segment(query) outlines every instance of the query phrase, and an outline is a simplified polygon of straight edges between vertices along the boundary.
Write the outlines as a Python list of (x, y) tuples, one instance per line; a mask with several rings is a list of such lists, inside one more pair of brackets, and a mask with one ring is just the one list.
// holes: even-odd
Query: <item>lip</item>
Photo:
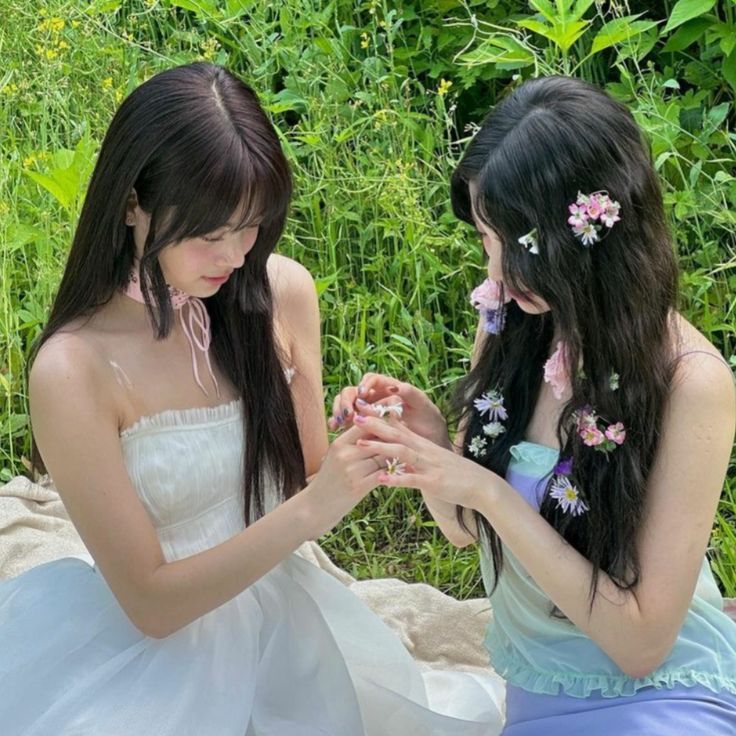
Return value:
[(212, 277), (206, 276), (202, 278), (213, 284), (224, 284), (229, 278), (232, 272), (231, 272), (223, 276), (217, 277)]

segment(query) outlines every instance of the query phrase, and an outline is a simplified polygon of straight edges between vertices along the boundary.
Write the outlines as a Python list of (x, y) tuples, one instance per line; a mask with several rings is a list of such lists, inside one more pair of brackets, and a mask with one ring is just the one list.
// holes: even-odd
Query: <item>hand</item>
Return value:
[(401, 416), (403, 422), (415, 433), (443, 447), (451, 448), (446, 422), (440, 411), (424, 392), (410, 384), (382, 374), (366, 373), (357, 387), (347, 387), (340, 392), (333, 403), (333, 415), (328, 425), (332, 429), (350, 426), (357, 414), (365, 416), (379, 416), (379, 411), (374, 408), (376, 404), (387, 406), (400, 403), (403, 408)]
[(356, 445), (364, 451), (369, 458), (382, 457), (391, 465), (400, 464), (392, 473), (390, 467), (379, 474), (379, 482), (384, 485), (419, 489), (430, 500), (436, 500), (477, 510), (479, 495), (495, 492), (500, 477), (476, 463), (419, 435), (392, 417), (387, 420), (357, 415), (355, 424), (365, 430), (366, 436), (356, 439)]
[(365, 437), (366, 433), (362, 428), (355, 426), (334, 440), (323, 460), (319, 470), (312, 478), (302, 493), (309, 502), (316, 529), (313, 536), (317, 538), (331, 529), (374, 488), (379, 485), (379, 476), (386, 470), (381, 458), (373, 458), (356, 446), (356, 441), (361, 437)]

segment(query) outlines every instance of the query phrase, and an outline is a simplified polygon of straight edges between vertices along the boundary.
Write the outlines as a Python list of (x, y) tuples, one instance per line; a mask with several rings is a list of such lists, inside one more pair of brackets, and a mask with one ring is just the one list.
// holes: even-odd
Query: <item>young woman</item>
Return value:
[[(441, 413), (419, 389), (385, 376), (371, 374), (336, 398), (334, 423), (342, 411), (375, 436), (355, 442), (376, 457), (392, 461), (381, 483), (419, 488), (448, 540), (462, 546), (478, 538), (494, 615), (486, 637), (492, 663), (508, 683), (506, 736), (595, 734), (722, 735), (736, 733), (736, 625), (722, 613), (722, 600), (704, 555), (732, 449), (736, 411), (732, 371), (712, 345), (676, 311), (677, 271), (657, 179), (637, 126), (626, 108), (598, 89), (576, 79), (553, 77), (526, 82), (495, 107), (470, 145), (451, 180), (455, 215), (477, 227), (487, 259), (488, 279), (471, 297), (482, 313), (472, 370), (462, 383), (457, 398), (462, 430), (454, 453)], [(375, 417), (374, 402), (383, 406), (401, 402), (404, 416)]]
[[(462, 673), (424, 677), (393, 634), (341, 584), (292, 552), (304, 541), (321, 536), (378, 483), (378, 465), (354, 444), (359, 428), (337, 440), (327, 453), (321, 381), (317, 300), (311, 276), (293, 261), (271, 254), (283, 229), (291, 188), (290, 174), (276, 135), (251, 90), (221, 67), (198, 63), (159, 73), (131, 94), (115, 115), (100, 152), (56, 300), (30, 373), (30, 404), (39, 462), (46, 466), (95, 564), (69, 558), (42, 565), (0, 585), (0, 730), (6, 736), (61, 736), (143, 734), (165, 736), (485, 734), (499, 720), (491, 682)], [(443, 682), (459, 685), (463, 695), (441, 713), (432, 710)]]

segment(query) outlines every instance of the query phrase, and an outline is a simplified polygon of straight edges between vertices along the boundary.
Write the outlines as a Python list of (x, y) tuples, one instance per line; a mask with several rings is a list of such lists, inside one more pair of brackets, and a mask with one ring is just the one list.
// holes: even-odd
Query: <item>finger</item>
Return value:
[(416, 456), (416, 452), (408, 448), (403, 444), (364, 439), (358, 439), (355, 446), (367, 455), (374, 456), (378, 455), (385, 459), (397, 459), (403, 463), (407, 463)]
[(374, 402), (381, 399), (386, 398), (394, 393), (398, 393), (399, 381), (392, 377), (384, 374), (370, 373), (365, 373), (358, 386), (358, 395), (365, 400)]
[(380, 473), (378, 481), (380, 485), (391, 487), (399, 487), (420, 489), (425, 484), (425, 480), (420, 475), (412, 473), (391, 474), (385, 471)]
[(421, 444), (421, 438), (410, 430), (398, 420), (391, 415), (386, 419), (381, 419), (360, 414), (355, 416), (355, 425), (363, 429), (368, 433), (373, 435), (384, 442), (391, 442), (403, 444), (416, 450)]
[(332, 415), (327, 425), (332, 429), (344, 428), (352, 420), (353, 406), (354, 401), (357, 394), (357, 387), (349, 386), (341, 390), (333, 400)]

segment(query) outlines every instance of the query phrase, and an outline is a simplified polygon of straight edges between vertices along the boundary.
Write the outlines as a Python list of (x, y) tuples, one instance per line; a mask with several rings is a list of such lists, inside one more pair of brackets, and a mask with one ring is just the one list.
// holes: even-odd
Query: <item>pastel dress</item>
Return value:
[[(625, 675), (597, 644), (566, 619), (551, 615), (553, 604), (508, 549), (504, 548), (504, 569), (491, 599), (494, 615), (487, 631), (486, 644), (494, 668), (507, 682), (505, 736), (733, 736), (736, 732), (736, 623), (723, 613), (723, 601), (706, 558), (702, 563), (694, 596), (676, 641), (666, 661), (647, 677), (635, 680)], [(506, 480), (538, 511), (549, 474), (558, 460), (557, 450), (525, 441), (513, 447)], [(481, 557), (487, 588), (491, 580), (489, 559)]]
[[(335, 578), (294, 553), (231, 600), (165, 638), (146, 637), (130, 622), (98, 569), (80, 559), (66, 558), (46, 563), (0, 584), (0, 735), (5, 736), (362, 736), (406, 736), (410, 735), (495, 736), (501, 731), (503, 694), (493, 680), (465, 672), (422, 672), (389, 628)], [(133, 484), (154, 525), (167, 562), (194, 555), (232, 537), (243, 530), (242, 484), (242, 403), (238, 400), (215, 408), (168, 411), (142, 419), (121, 434), (124, 461)]]

